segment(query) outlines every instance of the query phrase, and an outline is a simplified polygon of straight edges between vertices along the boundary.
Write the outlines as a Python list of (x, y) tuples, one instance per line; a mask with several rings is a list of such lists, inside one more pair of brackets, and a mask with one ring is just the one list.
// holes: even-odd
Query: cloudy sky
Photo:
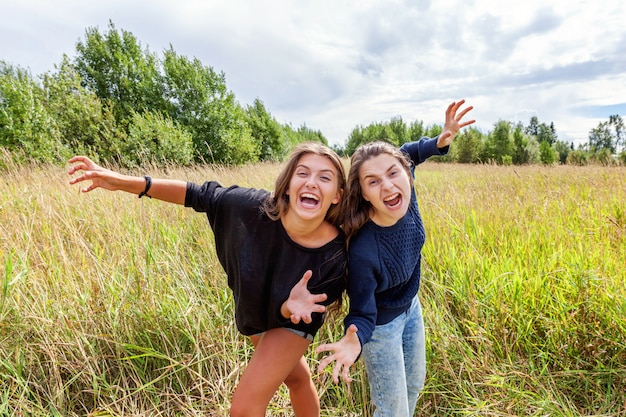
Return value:
[(443, 123), (446, 104), (462, 98), (475, 107), (471, 114), (483, 132), (490, 132), (497, 120), (520, 121), (527, 125), (532, 115), (545, 123), (554, 122), (560, 140), (586, 143), (589, 131), (614, 113), (626, 117), (626, 8), (620, 0), (531, 0), (517, 1), (495, 0), (222, 0), (122, 0), (5, 0), (0, 10), (0, 60), (29, 70), (36, 76), (55, 69), (64, 54), (74, 58), (76, 42), (83, 40), (87, 28), (96, 28), (105, 33), (111, 20), (117, 29), (131, 32), (144, 47), (159, 55), (171, 45), (178, 54), (198, 59), (205, 65), (225, 73), (227, 86), (243, 106), (259, 98), (278, 122), (320, 130), (332, 144), (344, 144), (353, 127), (400, 117), (408, 124), (419, 119), (428, 125)]

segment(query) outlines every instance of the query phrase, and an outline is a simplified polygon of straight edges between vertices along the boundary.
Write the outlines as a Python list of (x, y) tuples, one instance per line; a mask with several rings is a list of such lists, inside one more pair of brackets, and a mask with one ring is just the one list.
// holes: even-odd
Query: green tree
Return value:
[(615, 141), (616, 149), (620, 149), (621, 146), (622, 151), (626, 150), (626, 135), (624, 131), (624, 122), (621, 116), (616, 114), (609, 117), (609, 125), (613, 127), (615, 132)]
[(147, 50), (143, 51), (141, 45), (130, 32), (116, 29), (113, 23), (109, 21), (109, 31), (102, 35), (97, 28), (90, 28), (86, 30), (84, 42), (80, 41), (76, 45), (77, 53), (75, 61), (76, 68), (88, 90), (93, 91), (102, 101), (110, 101), (113, 106), (113, 111), (119, 124), (127, 125), (136, 111), (156, 111), (165, 109), (163, 85), (159, 71), (157, 56)]
[(256, 142), (250, 130), (245, 111), (235, 100), (234, 94), (227, 90), (224, 73), (218, 74), (210, 67), (203, 66), (197, 58), (192, 60), (178, 54), (171, 48), (164, 53), (165, 96), (168, 101), (168, 112), (172, 119), (192, 133), (194, 148), (198, 158), (205, 161), (232, 164), (257, 161), (260, 153), (260, 143)]
[(427, 137), (433, 138), (439, 135), (443, 130), (443, 125), (434, 124), (432, 125), (427, 127), (425, 134), (426, 138)]
[(535, 138), (538, 143), (540, 143), (543, 141), (547, 141), (551, 145), (555, 143), (557, 139), (556, 129), (553, 122), (548, 125), (544, 123), (540, 123), (536, 116), (532, 116), (527, 127), (525, 129), (525, 133)]
[(367, 143), (380, 140), (381, 141), (385, 141), (397, 146), (399, 145), (392, 140), (392, 132), (388, 125), (384, 123), (372, 123), (366, 127), (358, 126), (353, 129), (349, 135), (346, 145), (346, 154), (351, 156), (360, 145)]
[(124, 132), (118, 128), (110, 106), (103, 106), (102, 101), (93, 93), (84, 88), (81, 84), (81, 77), (70, 62), (68, 57), (64, 56), (57, 72), (45, 74), (43, 78), (45, 105), (54, 121), (59, 134), (61, 143), (75, 154), (84, 154), (93, 155), (95, 159), (111, 160), (119, 156), (121, 149), (121, 145), (125, 138)]
[(555, 151), (547, 140), (545, 140), (540, 142), (540, 159), (542, 163), (546, 165), (550, 165), (555, 163), (557, 159), (557, 155)]
[(169, 118), (159, 113), (144, 112), (142, 113), (134, 113), (129, 129), (128, 139), (124, 144), (121, 155), (121, 162), (126, 166), (132, 166), (141, 165), (147, 162), (164, 163), (172, 163), (180, 165), (189, 165), (193, 160), (193, 145), (190, 133), (179, 127)]
[(570, 151), (565, 162), (569, 165), (582, 166), (588, 165), (589, 161), (589, 153), (581, 149)]
[(252, 105), (246, 107), (247, 122), (250, 127), (252, 136), (259, 145), (260, 150), (259, 157), (260, 160), (273, 160), (277, 161), (282, 160), (286, 152), (285, 141), (283, 135), (283, 130), (278, 122), (271, 115), (264, 105), (262, 101), (257, 98)]
[(565, 164), (567, 163), (567, 159), (571, 150), (572, 150), (570, 145), (566, 142), (557, 140), (552, 146), (553, 148), (556, 152), (558, 156), (558, 159), (561, 164)]
[(539, 135), (537, 139), (540, 144), (543, 141), (545, 141), (552, 145), (556, 142), (557, 138), (556, 130), (553, 122), (551, 122), (549, 126), (543, 123), (540, 126), (540, 130)]
[(327, 140), (320, 130), (310, 129), (305, 123), (298, 128), (297, 133), (299, 138), (299, 142), (319, 142), (325, 145), (329, 145)]
[(615, 138), (611, 130), (611, 126), (609, 122), (600, 122), (597, 127), (590, 130), (588, 140), (588, 147), (591, 154), (595, 154), (605, 150), (612, 154), (615, 153), (616, 149)]
[(512, 163), (513, 143), (511, 136), (511, 123), (507, 121), (501, 120), (495, 124), (494, 129), (487, 137), (481, 158), (482, 160), (487, 162), (491, 161), (500, 164), (507, 164), (510, 160)]
[(597, 151), (591, 155), (591, 160), (596, 163), (604, 166), (608, 166), (612, 165), (614, 161), (613, 158), (612, 153), (609, 148), (604, 148)]
[(462, 130), (454, 141), (452, 145), (456, 155), (455, 160), (459, 163), (475, 163), (479, 162), (482, 148), (482, 133), (477, 129), (470, 127), (470, 128)]
[(345, 149), (347, 155), (351, 155), (359, 145), (375, 141), (384, 141), (390, 143), (395, 146), (399, 146), (408, 140), (409, 136), (406, 125), (400, 117), (395, 117), (387, 122), (374, 122), (365, 127), (361, 126), (355, 127), (351, 132), (348, 138)]
[(537, 116), (532, 116), (530, 119), (529, 123), (525, 129), (525, 133), (532, 136), (538, 137), (539, 135), (540, 130), (539, 125), (539, 121)]
[(0, 60), (0, 145), (10, 152), (15, 162), (20, 163), (30, 160), (42, 162), (58, 162), (66, 160), (69, 153), (61, 144), (60, 135), (53, 117), (49, 113), (45, 105), (43, 89), (32, 77), (29, 72), (18, 67), (14, 67)]
[(518, 165), (522, 165), (531, 163), (531, 153), (529, 143), (532, 139), (528, 136), (524, 134), (522, 126), (518, 124), (513, 132), (513, 148), (512, 163)]
[(399, 146), (405, 143), (409, 140), (408, 131), (406, 124), (400, 116), (393, 118), (387, 123), (388, 127), (391, 132), (390, 136), (395, 143)]
[(426, 130), (423, 121), (419, 120), (411, 122), (407, 130), (407, 141), (412, 142), (418, 140), (426, 135)]

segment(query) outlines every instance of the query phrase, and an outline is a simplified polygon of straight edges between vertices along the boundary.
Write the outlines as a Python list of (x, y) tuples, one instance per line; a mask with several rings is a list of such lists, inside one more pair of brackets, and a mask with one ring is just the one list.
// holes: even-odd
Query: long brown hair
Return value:
[[(292, 151), (286, 165), (278, 176), (275, 183), (275, 189), (263, 206), (266, 213), (272, 220), (277, 220), (286, 214), (289, 208), (289, 197), (286, 193), (288, 189), (292, 177), (298, 165), (300, 158), (307, 154), (314, 154), (326, 157), (329, 159), (337, 171), (337, 191), (342, 193), (346, 186), (346, 179), (345, 170), (341, 160), (337, 153), (330, 148), (318, 142), (305, 142), (296, 146)], [(340, 227), (344, 217), (345, 204), (343, 195), (339, 203), (331, 205), (331, 206), (326, 214), (325, 219), (336, 227)]]
[(405, 154), (397, 148), (389, 143), (377, 141), (360, 145), (352, 156), (349, 169), (346, 202), (346, 215), (343, 227), (344, 231), (349, 240), (370, 218), (372, 205), (362, 197), (362, 189), (360, 183), (360, 170), (363, 164), (370, 159), (383, 154), (387, 154), (396, 158), (405, 169), (409, 178), (412, 178), (411, 171), (411, 163)]

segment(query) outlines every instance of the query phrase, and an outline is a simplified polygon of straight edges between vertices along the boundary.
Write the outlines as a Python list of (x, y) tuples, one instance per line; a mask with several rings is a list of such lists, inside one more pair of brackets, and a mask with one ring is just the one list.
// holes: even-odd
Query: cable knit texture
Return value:
[[(349, 250), (348, 293), (350, 300), (350, 312), (343, 321), (346, 329), (353, 323), (358, 327), (357, 335), (363, 345), (369, 341), (375, 326), (386, 324), (408, 310), (420, 287), (421, 251), (426, 239), (424, 227), (420, 214), (415, 189), (412, 188), (410, 207), (406, 215), (391, 227), (380, 227), (370, 220), (356, 234), (350, 241)], [(418, 141), (405, 144), (399, 149), (408, 155), (412, 163), (412, 175), (416, 166), (431, 156), (446, 154), (449, 148), (438, 149), (436, 145), (437, 138), (423, 138)]]

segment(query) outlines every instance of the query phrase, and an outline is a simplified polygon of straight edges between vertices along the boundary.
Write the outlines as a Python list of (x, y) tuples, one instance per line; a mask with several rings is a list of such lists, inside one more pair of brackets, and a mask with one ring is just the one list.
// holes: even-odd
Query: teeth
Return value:
[(385, 202), (393, 200), (398, 197), (399, 193), (397, 193), (393, 195), (384, 199), (383, 201), (385, 201)]
[(313, 199), (317, 201), (318, 199), (318, 197), (312, 194), (308, 193), (305, 193), (301, 195), (302, 198), (306, 198)]

